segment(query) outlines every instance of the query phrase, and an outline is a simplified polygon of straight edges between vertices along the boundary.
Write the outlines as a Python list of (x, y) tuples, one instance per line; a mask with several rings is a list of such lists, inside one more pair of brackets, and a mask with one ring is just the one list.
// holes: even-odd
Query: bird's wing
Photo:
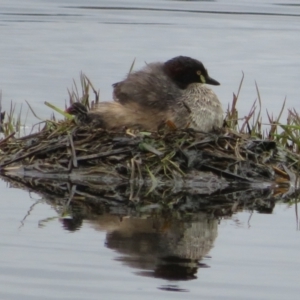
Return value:
[[(130, 73), (125, 80), (113, 84), (113, 99), (118, 102), (122, 104), (126, 104), (132, 102), (138, 103), (143, 106), (155, 108), (160, 109), (166, 109), (171, 101), (173, 101), (174, 93), (177, 92), (177, 88), (163, 72), (160, 64), (150, 64), (141, 70), (136, 72)], [(172, 88), (175, 90), (174, 92)]]

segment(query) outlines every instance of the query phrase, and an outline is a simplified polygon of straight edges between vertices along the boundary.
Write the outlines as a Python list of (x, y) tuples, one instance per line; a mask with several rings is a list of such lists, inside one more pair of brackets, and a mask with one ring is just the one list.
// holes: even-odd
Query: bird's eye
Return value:
[(206, 80), (204, 74), (203, 76), (201, 72), (199, 69), (196, 73), (200, 78), (200, 82), (202, 83), (206, 83)]

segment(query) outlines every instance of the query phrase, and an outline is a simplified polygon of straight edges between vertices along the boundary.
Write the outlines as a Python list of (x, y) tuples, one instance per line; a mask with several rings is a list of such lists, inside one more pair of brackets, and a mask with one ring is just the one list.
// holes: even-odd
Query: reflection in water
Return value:
[[(40, 177), (34, 178), (21, 176), (3, 177), (11, 186), (35, 192), (41, 196), (40, 200), (50, 205), (57, 211), (58, 217), (64, 229), (73, 232), (80, 229), (84, 222), (88, 222), (94, 229), (107, 232), (106, 239), (106, 246), (120, 254), (118, 260), (136, 271), (135, 273), (141, 276), (160, 278), (171, 280), (189, 280), (197, 278), (198, 269), (209, 267), (203, 259), (213, 247), (217, 234), (219, 220), (224, 217), (231, 217), (234, 213), (244, 209), (255, 210), (264, 213), (272, 213), (275, 203), (284, 198), (289, 199), (293, 194), (288, 187), (268, 187), (263, 190), (260, 184), (257, 190), (252, 186), (227, 187), (221, 191), (217, 190), (211, 193), (204, 189), (192, 189), (187, 192), (167, 189), (153, 192), (151, 196), (147, 190), (140, 189), (139, 201), (130, 200), (131, 189), (116, 185), (103, 184), (88, 181), (73, 183), (66, 181)], [(172, 291), (182, 291), (177, 286), (167, 285), (159, 288)], [(39, 221), (44, 226), (54, 218)], [(25, 217), (23, 222), (27, 222)]]
[(144, 276), (156, 277), (177, 280), (186, 280), (196, 278), (196, 274), (199, 267), (206, 267), (206, 264), (199, 264), (199, 261), (210, 251), (217, 236), (217, 230), (218, 222), (216, 218), (212, 217), (205, 213), (196, 213), (186, 216), (165, 216), (157, 215), (144, 218), (132, 217), (120, 218), (116, 216), (108, 215), (102, 216), (91, 223), (93, 227), (100, 230), (107, 230), (107, 235), (106, 246), (117, 251), (123, 255), (118, 259), (126, 265), (141, 270), (137, 274)]
[(60, 220), (64, 229), (65, 229), (72, 232), (80, 229), (82, 225), (83, 220), (82, 219), (82, 218), (74, 216), (75, 217), (69, 218), (61, 218)]

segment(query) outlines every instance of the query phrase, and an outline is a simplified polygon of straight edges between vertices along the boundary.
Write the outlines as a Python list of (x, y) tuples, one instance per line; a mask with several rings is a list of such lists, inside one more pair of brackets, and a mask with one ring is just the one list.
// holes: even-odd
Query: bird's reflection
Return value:
[[(263, 189), (255, 189), (242, 185), (238, 191), (235, 186), (229, 187), (221, 192), (216, 191), (211, 194), (201, 194), (199, 190), (194, 190), (194, 193), (178, 192), (163, 189), (160, 194), (144, 197), (142, 201), (123, 200), (128, 196), (128, 189), (122, 189), (118, 186), (114, 187), (107, 184), (99, 185), (92, 182), (86, 182), (74, 185), (67, 183), (43, 179), (29, 180), (25, 177), (18, 180), (4, 177), (14, 186), (36, 192), (41, 195), (43, 200), (56, 210), (59, 219), (64, 229), (73, 232), (80, 230), (83, 224), (90, 223), (93, 228), (106, 232), (106, 246), (120, 254), (117, 260), (134, 269), (136, 273), (142, 276), (161, 278), (172, 280), (189, 280), (194, 279), (201, 268), (208, 267), (205, 256), (209, 253), (217, 236), (217, 231), (219, 219), (229, 217), (235, 213), (244, 209), (266, 213), (272, 213), (275, 204), (278, 200), (289, 195), (293, 195), (293, 189), (288, 186), (277, 190), (270, 187)], [(172, 285), (167, 285), (161, 288), (168, 290), (178, 289)], [(54, 218), (48, 218), (39, 222), (43, 226)], [(31, 207), (21, 223), (23, 224), (32, 209)]]
[(217, 236), (217, 229), (218, 221), (204, 213), (198, 213), (183, 217), (178, 216), (150, 216), (146, 218), (132, 217), (125, 217), (121, 219), (118, 217), (110, 215), (105, 215), (92, 222), (96, 229), (107, 231), (106, 244), (108, 248), (115, 250), (122, 255), (117, 259), (126, 265), (138, 270), (137, 275), (163, 278), (171, 280), (188, 280), (196, 278), (197, 270), (202, 267), (207, 267), (207, 265), (199, 262), (211, 249)]

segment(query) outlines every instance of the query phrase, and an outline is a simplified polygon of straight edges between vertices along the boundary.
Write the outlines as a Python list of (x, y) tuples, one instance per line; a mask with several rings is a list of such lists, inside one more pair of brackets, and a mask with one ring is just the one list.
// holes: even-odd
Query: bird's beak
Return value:
[(215, 85), (220, 85), (220, 83), (214, 79), (210, 77), (207, 77), (206, 80), (205, 84), (206, 82), (206, 84)]

